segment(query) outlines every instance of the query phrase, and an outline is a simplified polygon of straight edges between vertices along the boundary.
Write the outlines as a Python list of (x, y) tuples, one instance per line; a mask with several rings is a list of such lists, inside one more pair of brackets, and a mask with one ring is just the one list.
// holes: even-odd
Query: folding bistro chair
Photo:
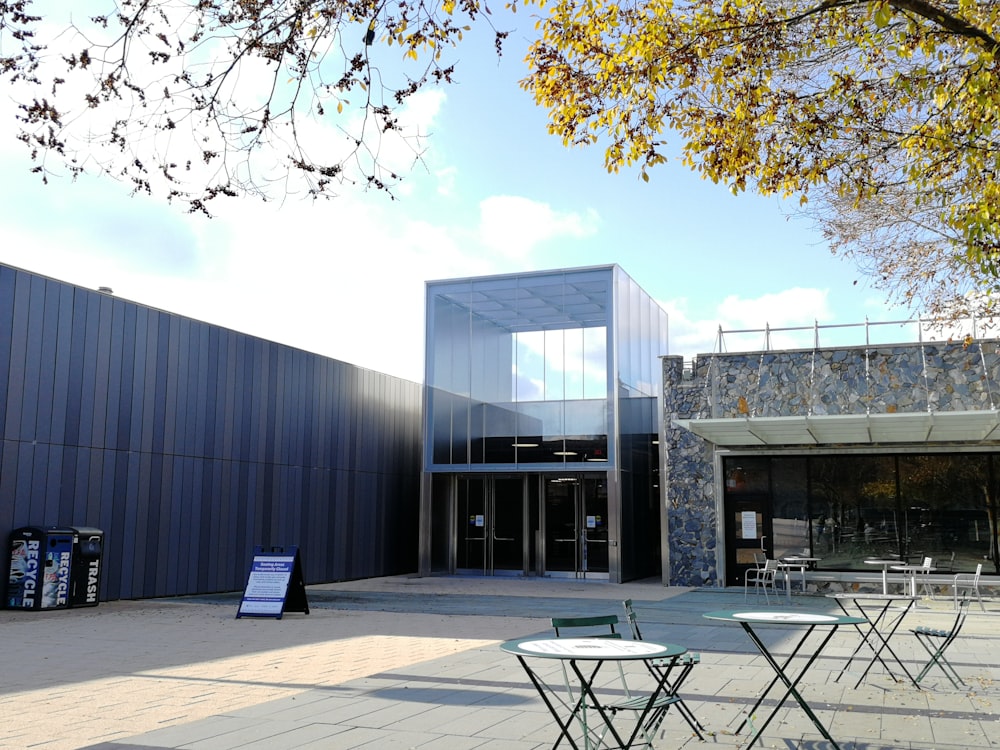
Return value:
[[(621, 639), (623, 635), (615, 629), (620, 620), (616, 614), (595, 616), (551, 618), (551, 624), (557, 637)], [(622, 710), (632, 710), (641, 711), (647, 703), (645, 698), (633, 696), (628, 686), (622, 662), (618, 662), (619, 677), (625, 694), (625, 701), (614, 704), (605, 705), (601, 707), (613, 715)], [(566, 690), (569, 699), (583, 709), (581, 725), (585, 733), (590, 733), (586, 718), (586, 708), (595, 708), (586, 702), (583, 695), (577, 695), (573, 689), (565, 661), (560, 661)], [(603, 742), (606, 728), (597, 738), (598, 746)], [(643, 733), (649, 745), (648, 731), (644, 726)], [(586, 631), (581, 633), (577, 630)]]
[(777, 560), (767, 559), (762, 567), (748, 569), (744, 574), (744, 599), (746, 600), (750, 584), (752, 583), (754, 587), (755, 595), (759, 596), (760, 591), (763, 590), (766, 602), (769, 603), (769, 590), (777, 596), (777, 592), (775, 588), (775, 581), (778, 570), (778, 565)]
[(950, 630), (941, 630), (920, 626), (910, 630), (931, 657), (914, 681), (918, 684), (928, 673), (934, 665), (938, 665), (952, 683), (955, 688), (959, 689), (959, 682), (963, 686), (967, 686), (949, 661), (945, 658), (945, 651), (960, 633), (968, 612), (969, 600), (964, 596), (958, 604), (958, 613)]
[(979, 585), (983, 564), (979, 563), (974, 574), (955, 574), (952, 585), (954, 594), (955, 607), (957, 610), (960, 590), (966, 596), (971, 593), (975, 594), (976, 598), (979, 603), (982, 610), (985, 611), (985, 607), (982, 600), (979, 589)]
[[(551, 618), (551, 624), (554, 629), (556, 637), (576, 637), (620, 639), (623, 635), (615, 630), (619, 620), (618, 615), (602, 615), (599, 616)], [(561, 662), (564, 681), (567, 693), (572, 700), (576, 700), (565, 664)], [(629, 694), (623, 668), (619, 662), (619, 670), (622, 683), (627, 695)], [(566, 631), (586, 630), (582, 633)], [(602, 629), (606, 627), (607, 631)]]
[[(566, 637), (566, 633), (559, 632), (572, 629), (587, 628), (588, 632), (584, 633), (574, 633), (568, 637), (622, 638), (621, 633), (616, 632), (616, 626), (619, 622), (618, 615), (604, 615), (600, 616), (551, 618), (551, 624), (555, 631), (556, 637)], [(595, 628), (601, 629), (606, 626), (609, 631), (598, 630), (598, 632), (590, 632)]]
[[(550, 618), (557, 638), (562, 637), (611, 638), (619, 639), (623, 636), (616, 629), (619, 619), (617, 615), (603, 615), (599, 616)], [(564, 681), (567, 693), (572, 700), (576, 700), (565, 664), (561, 662)], [(622, 683), (627, 695), (629, 694), (623, 668), (619, 662), (619, 670)], [(584, 630), (586, 630), (582, 633), (568, 631)]]
[[(691, 671), (700, 661), (700, 654), (690, 652), (683, 655), (676, 665), (681, 667), (680, 675), (668, 685), (668, 692), (677, 699), (673, 702), (680, 713), (700, 739), (704, 740), (702, 733), (705, 729), (677, 693)], [(626, 615), (626, 621), (629, 626), (634, 640), (643, 640), (631, 599), (625, 599), (623, 604)], [(654, 731), (662, 722), (669, 705), (662, 707), (660, 714), (651, 725)], [(669, 668), (674, 665), (654, 661), (651, 665), (655, 668)]]

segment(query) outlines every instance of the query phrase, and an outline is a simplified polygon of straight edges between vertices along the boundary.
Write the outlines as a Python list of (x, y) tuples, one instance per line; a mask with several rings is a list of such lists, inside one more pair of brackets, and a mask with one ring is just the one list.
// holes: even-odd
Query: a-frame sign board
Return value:
[(297, 546), (275, 547), (266, 548), (259, 546), (255, 548), (247, 583), (239, 609), (236, 616), (272, 617), (280, 619), (285, 612), (298, 612), (309, 613), (301, 562)]

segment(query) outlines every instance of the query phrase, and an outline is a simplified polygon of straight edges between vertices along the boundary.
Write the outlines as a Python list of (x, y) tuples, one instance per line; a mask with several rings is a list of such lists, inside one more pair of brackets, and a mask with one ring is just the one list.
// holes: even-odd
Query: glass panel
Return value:
[(767, 493), (770, 489), (770, 481), (769, 477), (770, 461), (766, 458), (758, 458), (747, 456), (741, 456), (725, 461), (725, 482), (727, 494), (748, 494)]
[(485, 572), (486, 564), (486, 524), (485, 479), (476, 477), (461, 477), (458, 481), (457, 516), (457, 549), (456, 562), (457, 568)]
[[(821, 567), (851, 570), (872, 570), (863, 560), (893, 553), (896, 544), (895, 459), (891, 456), (832, 456), (813, 459), (811, 467), (811, 511), (815, 519), (818, 514), (816, 555), (823, 558)], [(874, 527), (882, 530), (877, 536), (873, 531)]]
[(514, 356), (514, 363), (512, 372), (514, 397), (515, 401), (520, 402), (540, 401), (545, 399), (545, 331), (528, 331), (514, 334), (513, 338)]
[(565, 357), (565, 346), (566, 330), (546, 330), (544, 338), (545, 345), (544, 356), (545, 364), (544, 368), (545, 372), (544, 399), (548, 401), (560, 401), (566, 398), (565, 380), (567, 365)]
[(987, 455), (922, 455), (901, 457), (899, 464), (903, 527), (905, 531), (906, 552), (913, 560), (931, 555), (937, 568), (953, 567), (957, 571), (971, 571), (989, 555), (989, 519), (986, 492), (988, 478)]
[(523, 491), (524, 479), (520, 476), (513, 477), (498, 477), (494, 479), (494, 518), (492, 522), (492, 557), (494, 570), (523, 571), (524, 565), (524, 500)]
[(504, 466), (562, 463), (609, 457), (608, 351), (609, 285), (614, 275), (606, 269), (592, 271), (492, 278), (463, 282), (444, 282), (430, 286), (428, 305), (433, 312), (428, 331), (429, 442), (427, 454), (430, 463)]
[(545, 510), (546, 570), (553, 572), (577, 572), (577, 543), (576, 496), (577, 480), (571, 479), (556, 478), (547, 480), (545, 490)]
[(587, 478), (583, 480), (585, 556), (583, 568), (585, 572), (600, 572), (605, 573), (609, 571), (607, 483), (605, 479)]
[[(816, 567), (835, 570), (875, 571), (863, 561), (876, 557), (915, 561), (929, 555), (940, 572), (972, 572), (980, 562), (988, 562), (987, 572), (997, 572), (997, 541), (993, 524), (1000, 509), (1000, 454), (849, 455), (810, 457), (774, 457), (768, 470), (765, 457), (733, 456), (723, 461), (727, 502), (739, 498), (767, 500), (773, 517), (773, 554), (777, 557), (809, 551), (821, 560)], [(739, 546), (738, 528), (726, 529), (734, 548)]]
[(795, 555), (810, 556), (811, 550), (809, 534), (807, 462), (805, 458), (774, 460), (772, 467), (771, 481), (772, 485), (773, 543), (774, 555), (778, 558)]
[(583, 388), (583, 398), (605, 400), (607, 396), (608, 381), (607, 372), (607, 326), (587, 328), (582, 330)]

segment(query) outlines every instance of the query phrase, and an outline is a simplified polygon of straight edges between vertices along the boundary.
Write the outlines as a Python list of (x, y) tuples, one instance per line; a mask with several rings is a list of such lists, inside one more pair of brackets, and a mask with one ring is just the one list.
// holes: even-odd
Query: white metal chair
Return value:
[(769, 591), (777, 594), (775, 583), (778, 567), (777, 560), (766, 559), (762, 568), (751, 568), (746, 571), (744, 575), (744, 599), (746, 600), (751, 582), (754, 587), (755, 595), (759, 596), (760, 591), (763, 590), (765, 596), (765, 600), (769, 603)]
[(929, 556), (923, 558), (919, 574), (921, 588), (924, 594), (933, 598), (933, 589), (930, 583), (930, 573), (933, 566), (933, 558)]
[(979, 585), (983, 564), (979, 563), (974, 574), (955, 574), (952, 585), (954, 597), (955, 608), (958, 609), (960, 592), (965, 596), (974, 594), (982, 610), (985, 611), (985, 607), (983, 603), (979, 589)]

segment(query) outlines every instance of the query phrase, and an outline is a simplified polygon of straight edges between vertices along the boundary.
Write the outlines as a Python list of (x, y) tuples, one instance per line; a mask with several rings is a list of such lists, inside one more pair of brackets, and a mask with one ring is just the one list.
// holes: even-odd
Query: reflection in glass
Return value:
[(940, 572), (970, 572), (980, 562), (989, 561), (987, 569), (998, 573), (996, 522), (1000, 493), (1000, 454), (968, 453), (937, 454), (793, 456), (734, 456), (723, 460), (725, 495), (730, 502), (749, 497), (769, 497), (773, 523), (773, 554), (777, 557), (801, 554), (822, 558), (817, 567), (834, 570), (873, 570), (864, 560), (878, 558), (915, 562), (930, 556)]

